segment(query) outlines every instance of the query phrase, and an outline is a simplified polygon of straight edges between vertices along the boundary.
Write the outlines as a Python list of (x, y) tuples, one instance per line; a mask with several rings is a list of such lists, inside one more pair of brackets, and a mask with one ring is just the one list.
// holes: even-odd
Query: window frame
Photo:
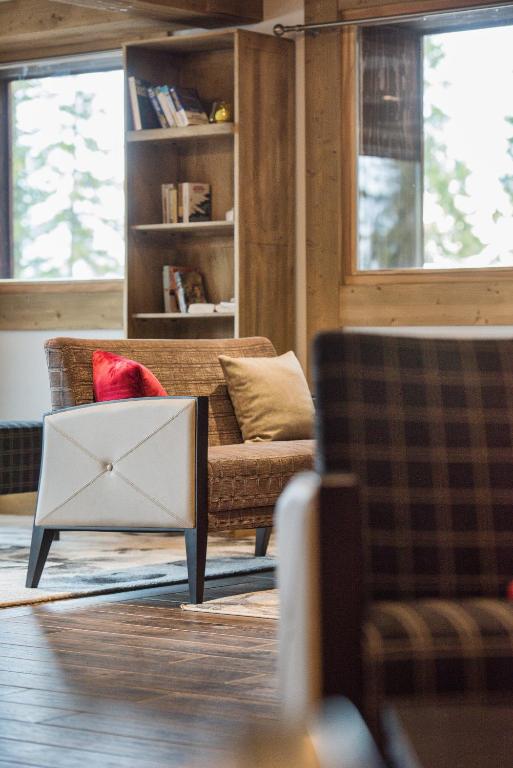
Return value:
[(0, 296), (9, 291), (8, 286), (17, 284), (30, 294), (30, 286), (37, 286), (35, 292), (39, 293), (41, 287), (49, 286), (54, 283), (60, 285), (59, 294), (67, 287), (72, 291), (74, 286), (82, 286), (84, 293), (104, 293), (106, 286), (118, 286), (120, 290), (124, 282), (124, 275), (119, 278), (106, 278), (76, 279), (64, 278), (27, 280), (13, 277), (13, 239), (12, 235), (13, 223), (12, 150), (12, 107), (9, 83), (19, 80), (49, 76), (61, 76), (91, 72), (103, 72), (123, 69), (123, 54), (121, 48), (104, 51), (99, 51), (8, 63), (0, 63), (0, 189), (4, 197), (4, 204), (0, 206)]
[[(349, 286), (369, 286), (381, 284), (455, 283), (492, 282), (513, 278), (513, 266), (505, 267), (453, 267), (442, 269), (403, 268), (366, 270), (358, 267), (358, 178), (360, 97), (359, 34), (361, 27), (365, 26), (365, 21), (359, 21), (343, 30), (340, 40), (342, 60), (342, 65), (346, 67), (346, 75), (342, 81), (342, 103), (347, 104), (348, 108), (341, 118), (341, 130), (346, 139), (344, 143), (346, 149), (342, 157), (342, 170), (343, 188), (341, 198), (342, 213), (344, 224), (342, 235), (342, 284)], [(455, 31), (455, 26), (442, 26), (425, 30), (423, 35)], [(382, 23), (394, 24), (394, 11), (383, 16)], [(499, 26), (499, 24), (471, 24), (466, 28)], [(484, 11), (489, 7), (498, 4), (484, 1), (479, 7)], [(469, 11), (464, 5), (454, 7), (455, 13)], [(513, 18), (503, 25), (513, 26)]]

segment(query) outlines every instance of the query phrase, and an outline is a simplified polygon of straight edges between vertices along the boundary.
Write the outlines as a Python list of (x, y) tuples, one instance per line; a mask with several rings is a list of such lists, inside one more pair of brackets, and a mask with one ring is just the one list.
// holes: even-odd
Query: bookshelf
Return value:
[[(127, 241), (125, 307), (125, 334), (130, 338), (198, 338), (264, 335), (271, 339), (280, 353), (294, 347), (295, 317), (295, 266), (294, 187), (295, 140), (294, 111), (294, 43), (258, 33), (236, 29), (134, 42), (125, 46), (125, 75), (159, 84), (163, 83), (196, 88), (205, 102), (223, 98), (233, 105), (234, 122), (165, 129), (132, 131), (130, 104), (127, 96), (126, 169)], [(236, 311), (232, 314), (184, 314), (163, 312), (162, 267), (167, 264), (197, 267), (203, 272), (208, 300), (214, 303), (236, 297)], [(161, 184), (180, 181), (205, 182), (212, 186), (212, 221), (187, 224), (162, 224)], [(225, 213), (234, 208), (233, 221), (226, 221)]]

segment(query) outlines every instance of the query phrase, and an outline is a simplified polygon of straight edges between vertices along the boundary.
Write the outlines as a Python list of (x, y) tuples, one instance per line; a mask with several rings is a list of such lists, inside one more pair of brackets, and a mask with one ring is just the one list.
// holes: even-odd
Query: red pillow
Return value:
[(167, 392), (149, 369), (137, 362), (103, 350), (95, 350), (92, 356), (94, 397), (96, 402), (151, 396), (167, 396)]

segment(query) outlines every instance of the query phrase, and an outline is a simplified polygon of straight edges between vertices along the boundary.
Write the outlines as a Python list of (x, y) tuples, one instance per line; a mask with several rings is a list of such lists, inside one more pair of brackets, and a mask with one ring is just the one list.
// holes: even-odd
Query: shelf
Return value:
[(183, 141), (203, 139), (208, 139), (219, 136), (233, 136), (234, 132), (234, 123), (220, 123), (212, 124), (183, 127), (147, 129), (136, 131), (130, 131), (126, 134), (128, 143), (146, 142), (175, 141)]
[(233, 222), (229, 222), (220, 220), (222, 221), (207, 221), (187, 223), (165, 224), (153, 224), (135, 225), (131, 227), (132, 230), (143, 233), (166, 234), (176, 234), (197, 233), (201, 234), (224, 233), (228, 234), (233, 232), (234, 226)]
[(212, 313), (136, 313), (132, 315), (133, 318), (140, 319), (181, 319), (186, 320), (203, 319), (207, 318), (211, 319), (228, 318), (234, 318), (236, 313), (232, 312), (228, 313), (214, 312)]

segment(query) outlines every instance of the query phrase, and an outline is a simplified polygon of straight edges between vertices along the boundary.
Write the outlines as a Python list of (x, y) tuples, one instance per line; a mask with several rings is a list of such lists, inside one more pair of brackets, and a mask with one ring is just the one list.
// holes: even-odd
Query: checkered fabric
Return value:
[(513, 693), (513, 603), (494, 599), (469, 598), (460, 601), (434, 600), (374, 603), (364, 631), (364, 670), (366, 695), (369, 702), (382, 701), (384, 697), (398, 697), (421, 696), (434, 699), (449, 696), (468, 701), (496, 701)]
[(42, 423), (38, 422), (14, 421), (12, 422), (0, 422), (0, 494), (9, 494), (36, 491), (38, 486), (41, 455)]
[(507, 583), (513, 576), (513, 340), (467, 340), (410, 338), (335, 332), (320, 335), (315, 344), (315, 359), (318, 413), (318, 471), (325, 472), (353, 471), (360, 479), (366, 584), (373, 599), (406, 599), (421, 597), (505, 596)]

